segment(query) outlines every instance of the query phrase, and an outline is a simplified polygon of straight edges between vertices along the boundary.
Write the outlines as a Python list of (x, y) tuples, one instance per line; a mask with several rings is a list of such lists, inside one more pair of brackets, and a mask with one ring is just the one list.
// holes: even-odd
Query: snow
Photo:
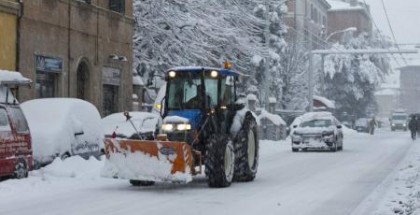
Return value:
[[(413, 144), (406, 132), (385, 132), (380, 130), (376, 135), (353, 134), (345, 137), (344, 152), (332, 153), (311, 152), (301, 153), (291, 153), (290, 139), (283, 141), (260, 141), (260, 159), (257, 177), (252, 183), (233, 183), (231, 187), (222, 189), (209, 189), (204, 175), (195, 176), (190, 184), (173, 184), (159, 183), (151, 187), (131, 187), (127, 180), (106, 179), (99, 176), (105, 162), (104, 156), (100, 161), (93, 158), (86, 160), (76, 157), (63, 160), (57, 159), (50, 165), (38, 170), (30, 172), (29, 178), (20, 180), (8, 180), (0, 182), (0, 214), (24, 215), (29, 214), (37, 215), (70, 214), (86, 215), (139, 214), (165, 214), (176, 209), (177, 214), (189, 215), (198, 214), (261, 214), (261, 210), (266, 214), (321, 214), (325, 215), (348, 214), (394, 214), (392, 209), (398, 207), (404, 210), (417, 204), (415, 194), (418, 189), (416, 178), (419, 170), (418, 162), (420, 150), (419, 140)], [(383, 191), (390, 191), (389, 195), (383, 192), (375, 193), (376, 187)], [(408, 157), (399, 165), (408, 150)], [(191, 207), (178, 207), (181, 205), (188, 205)], [(390, 183), (382, 184), (383, 179)], [(374, 196), (366, 198), (371, 192)]]
[[(27, 101), (21, 104), (21, 108), (25, 115), (29, 126), (32, 138), (33, 154), (35, 161), (42, 163), (50, 163), (54, 157), (68, 152), (71, 154), (91, 153), (98, 152), (103, 145), (102, 140), (103, 136), (100, 124), (100, 116), (98, 111), (95, 106), (83, 100), (70, 98), (50, 98), (46, 99), (36, 99)], [(75, 133), (82, 132), (85, 134), (76, 137)]]
[(183, 117), (177, 116), (166, 116), (163, 121), (163, 123), (183, 123), (185, 124), (189, 123), (189, 119)]
[[(121, 135), (127, 138), (136, 133), (136, 132), (131, 123), (128, 121), (126, 119), (123, 112), (115, 113), (103, 118), (101, 121), (102, 130), (104, 135), (111, 135), (115, 131), (118, 137)], [(153, 113), (143, 112), (129, 112), (129, 115), (132, 117), (131, 120), (136, 127), (136, 128), (140, 133), (153, 132), (158, 128), (161, 123), (161, 119), (159, 115)]]
[(331, 109), (335, 109), (335, 105), (334, 102), (324, 97), (315, 95), (314, 94), (313, 99), (317, 100), (321, 102), (325, 105), (326, 105), (326, 107)]
[(375, 91), (375, 95), (391, 95), (393, 96), (398, 94), (398, 91), (396, 89), (392, 89), (386, 88), (388, 89), (383, 89), (376, 92)]
[(15, 82), (23, 83), (24, 84), (28, 84), (32, 82), (31, 80), (22, 76), (21, 73), (13, 71), (3, 70), (0, 69), (0, 85), (2, 85), (6, 83)]
[(145, 86), (143, 81), (141, 77), (137, 75), (134, 75), (133, 78), (133, 85), (141, 86)]
[(247, 96), (247, 100), (250, 101), (258, 101), (258, 99), (256, 95), (254, 94), (248, 94)]
[(291, 126), (298, 125), (299, 125), (303, 122), (310, 121), (316, 119), (330, 119), (333, 117), (332, 113), (328, 112), (310, 112), (303, 114), (304, 115), (298, 117), (292, 122)]
[(269, 97), (269, 103), (277, 103), (277, 99), (274, 97)]
[(364, 8), (363, 7), (359, 5), (353, 6), (350, 5), (350, 3), (344, 2), (340, 0), (327, 0), (328, 2), (331, 6), (330, 11), (350, 10), (364, 10)]
[(258, 114), (258, 121), (260, 121), (265, 118), (269, 120), (274, 124), (278, 126), (281, 125), (286, 125), (285, 121), (278, 115), (270, 113), (265, 110), (263, 110), (259, 116)]

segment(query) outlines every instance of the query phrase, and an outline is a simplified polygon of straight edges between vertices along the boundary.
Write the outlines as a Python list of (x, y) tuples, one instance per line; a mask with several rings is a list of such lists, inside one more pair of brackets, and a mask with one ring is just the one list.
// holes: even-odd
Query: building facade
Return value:
[(320, 49), (325, 45), (324, 38), (328, 23), (328, 19), (327, 14), (330, 7), (329, 3), (325, 0), (290, 0), (286, 3), (288, 8), (288, 12), (285, 17), (285, 22), (289, 28), (289, 33), (295, 34), (292, 36), (298, 38), (297, 41), (306, 45), (308, 49)]
[(17, 70), (17, 34), (18, 18), (20, 14), (20, 9), (19, 4), (17, 0), (0, 0), (0, 70), (4, 70), (15, 71)]
[(369, 6), (357, 0), (328, 0), (331, 6), (330, 10), (328, 12), (328, 22), (327, 35), (331, 35), (330, 41), (337, 41), (341, 39), (343, 34), (336, 34), (334, 33), (341, 32), (346, 29), (352, 28), (356, 28), (356, 35), (365, 32), (371, 35), (372, 31), (372, 23)]
[(409, 113), (420, 113), (420, 65), (410, 65), (412, 66), (407, 66), (399, 68), (400, 72), (400, 108), (405, 109)]
[(23, 89), (18, 93), (22, 101), (36, 98), (59, 97), (68, 97), (79, 98), (93, 103), (104, 116), (124, 110), (131, 110), (132, 104), (132, 46), (133, 27), (134, 21), (132, 15), (132, 0), (22, 0), (21, 6), (23, 12), (19, 21), (19, 71), (25, 76), (34, 80), (34, 86), (30, 89)]

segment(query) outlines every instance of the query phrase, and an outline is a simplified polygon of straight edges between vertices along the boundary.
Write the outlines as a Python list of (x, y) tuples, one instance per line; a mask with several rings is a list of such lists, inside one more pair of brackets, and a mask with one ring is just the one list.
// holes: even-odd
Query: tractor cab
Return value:
[[(208, 129), (206, 120), (210, 114), (215, 114), (221, 119), (217, 121), (223, 125), (213, 126), (223, 129), (223, 133), (227, 132), (226, 120), (232, 120), (233, 116), (228, 118), (229, 112), (234, 109), (236, 100), (235, 89), (235, 81), (240, 74), (236, 72), (227, 69), (223, 69), (196, 67), (188, 67), (184, 68), (176, 68), (169, 70), (166, 74), (167, 84), (162, 116), (167, 119), (162, 128), (163, 133), (184, 133), (187, 129), (194, 133), (199, 131), (204, 128)], [(170, 140), (181, 140), (191, 143), (193, 140), (174, 138), (172, 134)], [(179, 117), (185, 119), (174, 123), (174, 117)], [(226, 117), (219, 117), (223, 115)]]

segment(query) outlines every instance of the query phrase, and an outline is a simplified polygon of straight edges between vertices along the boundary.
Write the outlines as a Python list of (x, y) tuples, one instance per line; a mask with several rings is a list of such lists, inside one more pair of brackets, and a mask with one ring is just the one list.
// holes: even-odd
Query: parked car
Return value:
[(291, 139), (292, 141), (292, 151), (295, 152), (302, 150), (306, 151), (308, 149), (327, 149), (332, 151), (343, 150), (343, 137), (342, 126), (340, 122), (329, 112), (311, 112), (303, 115), (295, 119), (295, 120), (292, 124), (293, 127)]
[(27, 101), (21, 104), (23, 110), (27, 118), (32, 133), (34, 161), (36, 168), (49, 164), (57, 157), (65, 158), (75, 155), (79, 155), (86, 159), (90, 156), (99, 156), (103, 147), (103, 136), (100, 124), (101, 117), (95, 106), (88, 102), (83, 100), (72, 98), (47, 98), (45, 99), (36, 99)]
[(128, 112), (131, 122), (125, 118), (124, 111), (119, 113), (115, 113), (105, 117), (101, 120), (101, 124), (103, 131), (104, 136), (108, 138), (113, 136), (113, 132), (116, 138), (127, 139), (145, 139), (150, 140), (154, 139), (160, 127), (162, 121), (160, 115), (152, 113), (146, 112)]
[(394, 112), (391, 117), (390, 120), (391, 127), (391, 131), (400, 130), (407, 131), (408, 129), (408, 114), (404, 112)]
[(360, 119), (356, 120), (355, 125), (355, 130), (359, 132), (369, 133), (369, 119), (367, 118), (358, 118)]
[(12, 93), (10, 89), (13, 88), (24, 85), (28, 85), (32, 82), (29, 79), (25, 78), (18, 72), (2, 71), (0, 69), (0, 178), (12, 176), (16, 178), (23, 178), (28, 176), (28, 171), (32, 170), (33, 163), (31, 139), (31, 135), (25, 116), (22, 111), (18, 102)]

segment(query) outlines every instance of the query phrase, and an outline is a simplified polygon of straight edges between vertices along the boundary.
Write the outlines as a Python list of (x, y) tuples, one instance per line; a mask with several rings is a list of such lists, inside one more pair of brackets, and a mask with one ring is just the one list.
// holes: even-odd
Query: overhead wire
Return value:
[[(381, 1), (383, 8), (386, 18), (387, 22), (389, 27), (395, 44), (398, 50), (401, 51), (396, 39), (394, 31), (391, 25), (387, 9), (383, 0), (381, 0)], [(403, 59), (406, 65), (408, 64), (405, 58), (403, 56), (402, 60)], [(401, 54), (400, 54), (401, 56), (403, 55)]]

